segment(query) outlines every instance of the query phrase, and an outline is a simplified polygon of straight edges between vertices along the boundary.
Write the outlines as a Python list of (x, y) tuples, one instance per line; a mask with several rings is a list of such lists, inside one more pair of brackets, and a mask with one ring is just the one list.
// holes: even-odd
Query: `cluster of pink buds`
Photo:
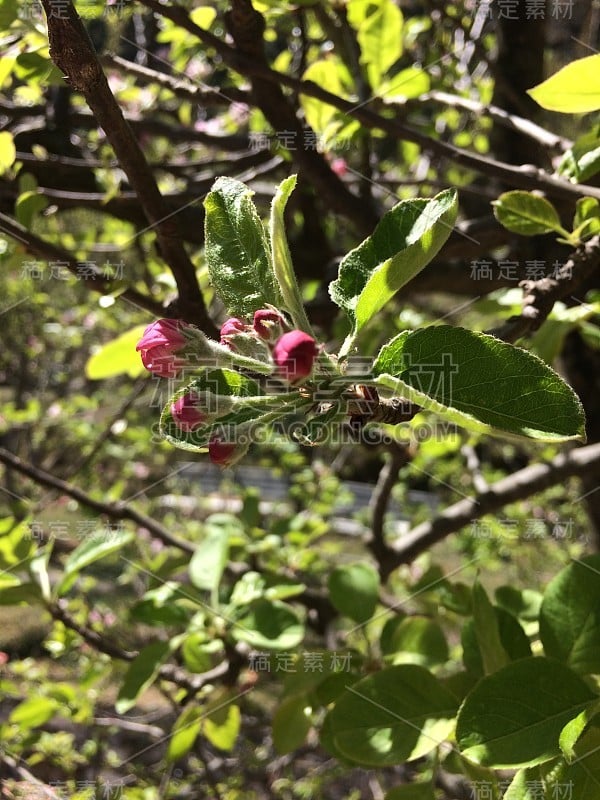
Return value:
[(233, 349), (237, 348), (243, 340), (258, 339), (267, 344), (271, 351), (271, 355), (277, 369), (278, 376), (287, 383), (298, 384), (312, 375), (314, 361), (319, 351), (316, 341), (308, 334), (299, 330), (291, 330), (282, 314), (276, 308), (266, 308), (255, 311), (252, 325), (237, 318), (230, 318), (221, 327), (221, 343)]
[[(285, 318), (275, 307), (256, 310), (251, 324), (237, 318), (231, 318), (225, 321), (220, 330), (220, 343), (237, 355), (255, 357), (267, 362), (272, 359), (278, 378), (292, 386), (300, 384), (310, 378), (319, 349), (313, 337), (301, 330), (291, 330)], [(160, 319), (147, 327), (136, 348), (140, 352), (143, 365), (155, 375), (162, 377), (174, 377), (186, 366), (195, 367), (194, 340), (200, 334), (194, 327), (180, 320)], [(190, 434), (213, 423), (231, 410), (232, 399), (193, 389), (189, 389), (170, 404), (172, 422), (184, 433)], [(210, 461), (221, 466), (228, 466), (236, 462), (246, 451), (247, 447), (223, 439), (215, 434), (208, 443)]]

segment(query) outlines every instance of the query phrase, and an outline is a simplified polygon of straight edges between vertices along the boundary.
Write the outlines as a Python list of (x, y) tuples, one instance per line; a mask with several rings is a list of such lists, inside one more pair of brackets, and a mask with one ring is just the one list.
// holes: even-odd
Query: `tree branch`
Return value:
[(179, 294), (177, 315), (197, 325), (210, 335), (216, 337), (217, 330), (208, 315), (196, 276), (195, 268), (184, 247), (175, 216), (169, 212), (138, 142), (125, 118), (110, 89), (89, 36), (71, 0), (41, 0), (47, 17), (51, 59), (66, 76), (70, 86), (83, 94), (98, 123), (103, 129), (144, 210), (150, 226), (155, 229), (161, 254), (173, 272)]
[(371, 531), (367, 540), (367, 544), (378, 564), (385, 564), (394, 550), (386, 543), (384, 532), (384, 519), (393, 488), (396, 484), (400, 469), (410, 461), (413, 455), (409, 446), (403, 446), (397, 443), (392, 443), (389, 448), (389, 459), (384, 465), (379, 474), (377, 483), (372, 493), (369, 504), (369, 509), (371, 513)]
[(545, 277), (537, 281), (529, 280), (522, 281), (518, 284), (524, 290), (523, 308), (521, 314), (508, 319), (505, 324), (491, 333), (506, 341), (513, 342), (527, 334), (537, 331), (551, 312), (555, 303), (568, 295), (572, 295), (600, 266), (600, 236), (596, 235), (574, 251), (565, 263), (556, 273), (556, 277)]
[(383, 564), (385, 578), (401, 565), (410, 562), (450, 534), (459, 530), (471, 522), (496, 511), (508, 504), (521, 500), (562, 482), (571, 477), (600, 472), (600, 443), (573, 449), (567, 453), (560, 454), (549, 462), (531, 465), (492, 484), (487, 491), (459, 501), (448, 507), (436, 517), (415, 527), (404, 536)]
[(140, 0), (141, 3), (160, 15), (165, 16), (197, 37), (209, 47), (215, 49), (229, 67), (247, 77), (259, 77), (273, 84), (287, 87), (298, 93), (313, 97), (336, 108), (352, 119), (356, 119), (367, 128), (379, 129), (399, 139), (413, 142), (427, 150), (480, 173), (496, 177), (513, 188), (540, 189), (550, 196), (570, 199), (581, 196), (591, 196), (600, 199), (600, 188), (588, 185), (577, 184), (549, 175), (543, 170), (531, 165), (516, 166), (465, 150), (443, 141), (437, 140), (406, 125), (397, 116), (385, 117), (353, 102), (342, 98), (322, 88), (311, 81), (305, 81), (277, 72), (264, 63), (251, 58), (192, 22), (184, 8), (176, 4), (164, 5), (156, 0)]
[(99, 514), (103, 514), (114, 520), (128, 520), (146, 529), (156, 538), (168, 546), (172, 546), (190, 554), (195, 551), (194, 545), (173, 535), (165, 528), (156, 521), (125, 503), (106, 503), (93, 498), (82, 490), (19, 458), (3, 448), (0, 448), (0, 462), (28, 477), (38, 484), (58, 491), (73, 498), (86, 507), (91, 509)]
[[(69, 252), (37, 236), (19, 223), (0, 212), (0, 229), (21, 245), (28, 253), (43, 259), (60, 262), (84, 284), (88, 289), (108, 295), (114, 288), (112, 282), (104, 277), (101, 271), (92, 266), (86, 268), (85, 274), (82, 274), (80, 265)], [(119, 294), (119, 297), (156, 316), (169, 316), (161, 304), (133, 289), (129, 288)]]

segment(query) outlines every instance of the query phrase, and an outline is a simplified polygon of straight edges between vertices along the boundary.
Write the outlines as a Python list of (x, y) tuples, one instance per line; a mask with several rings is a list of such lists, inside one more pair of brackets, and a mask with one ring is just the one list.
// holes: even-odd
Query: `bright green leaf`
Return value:
[(7, 171), (14, 163), (16, 156), (16, 149), (14, 144), (13, 135), (7, 131), (2, 131), (0, 134), (0, 175)]
[(217, 696), (206, 709), (206, 713), (203, 721), (202, 730), (203, 734), (213, 746), (227, 752), (233, 749), (240, 730), (241, 722), (241, 713), (238, 705), (232, 702), (225, 690), (222, 694), (217, 692)]
[(456, 190), (446, 190), (430, 200), (422, 199), (401, 201), (383, 216), (371, 236), (346, 255), (340, 264), (338, 278), (330, 286), (330, 295), (335, 303), (346, 310), (353, 323), (353, 330), (339, 354), (347, 354), (357, 333), (390, 299), (394, 294), (414, 277), (433, 259), (449, 236), (455, 222), (458, 208)]
[(540, 764), (560, 754), (559, 737), (563, 726), (594, 700), (595, 696), (578, 676), (560, 662), (545, 658), (531, 657), (512, 662), (497, 672), (482, 679), (464, 701), (458, 716), (456, 735), (458, 746), (465, 757), (482, 765), (497, 768), (508, 768)]
[(541, 106), (548, 110), (566, 113), (585, 113), (600, 109), (600, 53), (572, 61), (545, 81), (528, 90), (528, 94)]
[(600, 555), (596, 554), (573, 562), (562, 570), (549, 584), (546, 589), (540, 612), (540, 636), (546, 654), (566, 663), (576, 672), (583, 674), (600, 673)]
[(560, 797), (559, 791), (568, 792), (568, 800), (591, 800), (600, 797), (600, 728), (596, 726), (591, 726), (577, 742), (574, 747), (574, 757), (570, 763), (561, 760), (556, 768), (547, 776), (546, 783), (548, 800), (553, 800)]
[(512, 232), (527, 236), (532, 236), (548, 233), (553, 231), (563, 233), (563, 231), (558, 213), (552, 204), (547, 200), (530, 192), (519, 190), (502, 193), (497, 200), (492, 203), (496, 219), (506, 228)]
[(141, 338), (147, 325), (140, 325), (122, 334), (99, 348), (88, 360), (85, 367), (86, 377), (91, 380), (99, 380), (125, 374), (133, 379), (146, 371), (140, 357), (140, 353), (136, 351), (136, 345)]
[(382, 348), (373, 366), (373, 375), (378, 376), (377, 383), (393, 390), (396, 394), (463, 426), (475, 430), (512, 436), (536, 438), (545, 441), (560, 441), (584, 438), (584, 417), (581, 404), (574, 392), (553, 370), (532, 354), (488, 335), (450, 326), (433, 326), (412, 332), (403, 332)]
[(368, 767), (379, 767), (395, 765), (422, 757), (443, 743), (452, 734), (458, 701), (425, 668), (415, 665), (400, 665), (384, 669), (363, 679), (351, 686), (341, 695), (328, 715), (329, 731), (336, 749), (352, 762)]
[(403, 44), (402, 39), (403, 17), (399, 7), (391, 0), (349, 0), (347, 7), (348, 19), (357, 31), (357, 37), (361, 52), (361, 63), (365, 65), (371, 87), (374, 91), (378, 90), (383, 76), (387, 71), (402, 55)]
[(335, 608), (342, 614), (361, 624), (365, 623), (372, 617), (378, 602), (380, 582), (378, 572), (372, 565), (363, 563), (338, 566), (331, 572), (328, 582), (329, 596)]
[(176, 721), (171, 732), (167, 754), (167, 760), (172, 762), (177, 761), (184, 757), (193, 746), (201, 729), (203, 713), (202, 709), (196, 705), (189, 705), (179, 716)]
[[(503, 650), (512, 661), (531, 656), (531, 647), (527, 635), (515, 617), (510, 613), (501, 608), (493, 608), (501, 646)], [(488, 670), (484, 669), (484, 663), (481, 650), (480, 637), (476, 631), (475, 620), (470, 618), (464, 624), (461, 631), (461, 642), (463, 649), (463, 661), (468, 671), (473, 675), (483, 676)], [(485, 639), (485, 633), (481, 637)]]
[(56, 714), (60, 707), (59, 703), (56, 699), (48, 697), (34, 695), (22, 702), (14, 708), (9, 717), (9, 722), (16, 725), (25, 730), (41, 726), (47, 722)]
[(269, 304), (278, 306), (281, 300), (271, 265), (270, 248), (266, 233), (252, 200), (253, 192), (237, 180), (221, 177), (216, 182), (204, 202), (206, 212), (205, 227), (205, 253), (211, 281), (231, 314), (251, 319), (255, 310)]

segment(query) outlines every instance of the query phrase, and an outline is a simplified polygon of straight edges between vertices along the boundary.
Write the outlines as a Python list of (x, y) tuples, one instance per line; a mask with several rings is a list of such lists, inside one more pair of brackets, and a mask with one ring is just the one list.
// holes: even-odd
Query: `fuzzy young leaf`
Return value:
[(532, 354), (488, 335), (450, 326), (435, 326), (415, 331), (401, 333), (382, 348), (373, 365), (373, 372), (379, 384), (391, 389), (398, 395), (465, 427), (493, 434), (533, 438), (545, 441), (562, 441), (570, 439), (584, 439), (584, 417), (581, 404), (574, 392), (553, 370)]
[(492, 203), (497, 220), (506, 228), (512, 232), (527, 236), (540, 235), (554, 231), (563, 233), (558, 213), (552, 204), (546, 199), (523, 190), (515, 190), (501, 194), (499, 198)]
[(414, 277), (434, 258), (450, 234), (456, 218), (458, 206), (456, 190), (446, 190), (430, 200), (422, 199), (402, 201), (384, 215), (372, 234), (341, 261), (338, 279), (330, 285), (330, 294), (335, 303), (346, 310), (353, 324), (353, 329), (339, 354), (346, 355), (350, 349), (357, 334), (370, 319), (387, 303), (394, 294)]
[(285, 230), (284, 212), (289, 197), (296, 186), (297, 176), (292, 174), (281, 183), (272, 202), (270, 222), (270, 232), (272, 247), (273, 269), (283, 300), (283, 308), (288, 311), (296, 328), (304, 331), (315, 337), (304, 310), (303, 302), (294, 271)]
[(205, 227), (205, 252), (211, 281), (232, 315), (250, 318), (256, 310), (270, 304), (277, 306), (281, 303), (279, 293), (271, 265), (269, 241), (252, 199), (253, 192), (240, 182), (230, 178), (222, 177), (217, 180), (204, 202), (206, 212)]

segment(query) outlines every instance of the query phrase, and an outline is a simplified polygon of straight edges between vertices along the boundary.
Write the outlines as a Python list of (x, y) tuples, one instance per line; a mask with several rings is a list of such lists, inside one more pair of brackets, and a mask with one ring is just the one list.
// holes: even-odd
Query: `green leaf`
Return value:
[(391, 77), (380, 86), (378, 93), (386, 103), (396, 103), (419, 97), (429, 91), (431, 84), (431, 80), (427, 71), (420, 67), (414, 66), (410, 66)]
[(168, 657), (171, 651), (171, 642), (156, 641), (143, 648), (135, 659), (130, 663), (121, 686), (115, 706), (117, 713), (124, 714), (136, 704), (137, 699), (155, 680), (161, 665)]
[[(393, 664), (408, 663), (414, 663), (429, 667), (445, 663), (449, 658), (448, 646), (441, 627), (434, 621), (426, 617), (414, 615), (403, 618), (396, 618), (386, 623), (385, 654), (394, 656)], [(382, 637), (382, 651), (384, 646), (384, 641)]]
[(366, 66), (370, 85), (374, 92), (378, 89), (383, 75), (402, 55), (402, 40), (403, 16), (397, 5), (391, 0), (351, 0), (347, 5), (348, 19), (356, 30), (361, 52), (361, 63)]
[(544, 198), (523, 190), (515, 190), (501, 194), (497, 200), (492, 203), (496, 219), (509, 231), (526, 236), (540, 235), (554, 231), (564, 233), (558, 213), (552, 204)]
[(330, 295), (335, 303), (346, 310), (353, 323), (353, 330), (340, 352), (341, 356), (348, 353), (358, 332), (390, 299), (401, 288), (420, 272), (436, 255), (450, 234), (456, 218), (458, 208), (456, 191), (452, 189), (442, 192), (432, 199), (421, 199), (401, 201), (383, 216), (371, 236), (344, 257), (340, 265), (338, 278), (330, 286)]
[(300, 747), (304, 742), (311, 726), (311, 720), (310, 715), (311, 709), (306, 695), (292, 695), (281, 702), (273, 717), (272, 726), (273, 743), (277, 752), (281, 754), (289, 753)]
[(240, 730), (241, 722), (241, 714), (239, 706), (231, 702), (234, 696), (230, 696), (230, 692), (225, 690), (221, 693), (217, 693), (216, 697), (207, 708), (202, 727), (203, 734), (213, 746), (227, 752), (233, 749)]
[(576, 60), (565, 66), (545, 81), (528, 90), (528, 94), (541, 106), (548, 110), (566, 113), (585, 113), (600, 109), (600, 55), (596, 54)]
[(484, 673), (489, 674), (495, 672), (505, 665), (509, 660), (501, 641), (496, 611), (490, 602), (485, 590), (477, 579), (473, 587), (473, 615), (475, 630), (483, 665)]
[(505, 610), (514, 617), (529, 621), (537, 620), (542, 602), (542, 593), (531, 589), (520, 590), (513, 586), (509, 585), (504, 585), (499, 587), (495, 591), (495, 598), (498, 606)]
[[(512, 661), (531, 656), (531, 648), (527, 635), (513, 615), (502, 608), (493, 608), (497, 623), (497, 627), (502, 648)], [(479, 637), (476, 631), (475, 620), (471, 619), (464, 623), (461, 633), (461, 641), (463, 649), (463, 661), (470, 674), (482, 676), (485, 672)]]
[(0, 6), (0, 30), (4, 31), (9, 28), (12, 23), (18, 16), (19, 5), (18, 0), (4, 0)]
[[(548, 796), (544, 790), (544, 785), (541, 775), (540, 768), (526, 768), (520, 770), (516, 773), (506, 791), (502, 796), (502, 800), (549, 800)], [(559, 800), (558, 794), (555, 800)]]
[(225, 527), (208, 525), (205, 539), (198, 545), (189, 565), (190, 582), (198, 589), (214, 592), (218, 587), (227, 562), (229, 546), (230, 531)]
[[(178, 448), (194, 452), (205, 452), (211, 438), (218, 432), (223, 439), (240, 444), (249, 444), (261, 424), (269, 422), (286, 413), (287, 403), (291, 411), (302, 399), (298, 391), (293, 391), (287, 394), (265, 396), (260, 394), (261, 389), (257, 382), (231, 369), (221, 369), (206, 372), (178, 391), (167, 403), (162, 412), (159, 425), (160, 433), (165, 439)], [(175, 400), (189, 391), (209, 392), (215, 396), (215, 417), (204, 425), (186, 432), (176, 425), (171, 414), (171, 406)], [(218, 416), (219, 397), (227, 399), (239, 400), (241, 402), (228, 403), (231, 412)]]
[(304, 627), (296, 614), (291, 607), (279, 601), (271, 601), (264, 599), (260, 599), (252, 603), (247, 613), (238, 620), (231, 632), (233, 637), (238, 641), (242, 641), (257, 649), (274, 649), (283, 650), (293, 648), (301, 642), (304, 636)]
[(352, 762), (368, 767), (379, 767), (395, 765), (422, 757), (443, 743), (452, 734), (458, 701), (425, 668), (415, 665), (400, 665), (384, 669), (359, 681), (342, 694), (326, 718), (329, 722), (329, 733), (336, 749)]
[(429, 782), (419, 782), (393, 788), (385, 796), (385, 800), (435, 800), (434, 789), (433, 784)]
[(459, 748), (465, 757), (482, 765), (497, 768), (509, 768), (543, 763), (559, 754), (559, 736), (564, 725), (594, 700), (595, 696), (582, 680), (567, 667), (557, 661), (538, 657), (531, 657), (512, 662), (497, 672), (482, 679), (465, 700), (458, 715), (456, 737)]
[(598, 702), (593, 705), (588, 707), (565, 725), (560, 734), (559, 741), (559, 745), (564, 757), (569, 763), (576, 757), (575, 746), (593, 717), (599, 711)]
[(572, 147), (566, 151), (558, 167), (559, 174), (578, 182), (586, 182), (600, 171), (600, 136), (596, 130), (592, 129), (576, 139)]
[(70, 554), (65, 563), (61, 582), (56, 590), (57, 596), (65, 594), (74, 583), (81, 570), (98, 560), (120, 550), (126, 544), (133, 539), (133, 532), (122, 530), (100, 529), (95, 533), (87, 536), (81, 544)]
[(577, 199), (576, 208), (573, 221), (573, 229), (580, 237), (587, 238), (600, 232), (600, 203), (597, 198), (587, 197)]
[(7, 171), (14, 163), (16, 156), (16, 149), (14, 144), (13, 135), (7, 131), (2, 131), (0, 134), (0, 175)]
[(561, 790), (566, 800), (591, 800), (600, 796), (600, 728), (592, 725), (574, 745), (574, 757), (570, 764), (561, 759), (558, 765), (546, 778), (547, 796), (548, 800), (554, 800), (561, 797), (557, 790)]
[(39, 585), (31, 582), (14, 585), (3, 585), (0, 589), (0, 606), (18, 605), (24, 602), (30, 605), (42, 602), (42, 593)]
[(378, 603), (379, 591), (379, 576), (375, 568), (371, 564), (358, 563), (336, 567), (331, 573), (328, 582), (329, 596), (335, 608), (342, 614), (361, 624), (367, 622), (372, 616)]
[(195, 705), (189, 705), (178, 717), (173, 727), (166, 756), (168, 761), (172, 762), (177, 761), (184, 757), (190, 750), (193, 746), (201, 729), (202, 724), (203, 712), (199, 706)]
[(146, 325), (139, 325), (102, 346), (92, 354), (86, 363), (85, 369), (86, 377), (91, 380), (100, 380), (122, 374), (126, 374), (133, 379), (146, 372), (139, 353), (135, 349), (144, 332)]
[(596, 554), (574, 562), (563, 569), (547, 586), (540, 611), (540, 636), (546, 654), (566, 663), (576, 672), (583, 674), (600, 674), (600, 555)]
[(22, 702), (14, 708), (9, 717), (9, 723), (17, 725), (24, 730), (28, 730), (43, 725), (51, 719), (58, 711), (60, 707), (60, 703), (54, 698), (39, 696), (33, 696)]
[(373, 366), (373, 373), (377, 378), (377, 383), (391, 389), (398, 395), (465, 427), (493, 434), (533, 438), (545, 441), (562, 441), (570, 439), (584, 439), (584, 417), (581, 403), (571, 388), (547, 365), (531, 353), (485, 334), (448, 326), (434, 326), (412, 332), (402, 332), (382, 348)]
[(297, 175), (291, 175), (279, 185), (271, 206), (270, 227), (270, 233), (272, 249), (273, 269), (283, 301), (283, 309), (290, 313), (295, 328), (303, 330), (314, 337), (314, 333), (305, 313), (302, 297), (296, 278), (288, 245), (285, 228), (284, 213), (287, 202), (296, 185)]
[(211, 281), (231, 314), (251, 319), (255, 310), (271, 304), (277, 307), (281, 301), (272, 268), (269, 243), (262, 223), (252, 200), (253, 192), (237, 180), (221, 177), (216, 182), (204, 202), (206, 212), (205, 227), (205, 253)]
[[(312, 130), (319, 134), (321, 145), (327, 147), (327, 139), (338, 131), (343, 119), (335, 107), (316, 98), (301, 94), (300, 101), (306, 121)], [(343, 76), (347, 70), (335, 52), (329, 52), (326, 59), (320, 59), (311, 63), (301, 77), (305, 81), (311, 81), (320, 87), (340, 97), (347, 97), (348, 93), (344, 85)]]
[(26, 228), (30, 230), (35, 217), (48, 206), (48, 200), (36, 190), (26, 191), (20, 194), (15, 204), (15, 216), (18, 222)]

